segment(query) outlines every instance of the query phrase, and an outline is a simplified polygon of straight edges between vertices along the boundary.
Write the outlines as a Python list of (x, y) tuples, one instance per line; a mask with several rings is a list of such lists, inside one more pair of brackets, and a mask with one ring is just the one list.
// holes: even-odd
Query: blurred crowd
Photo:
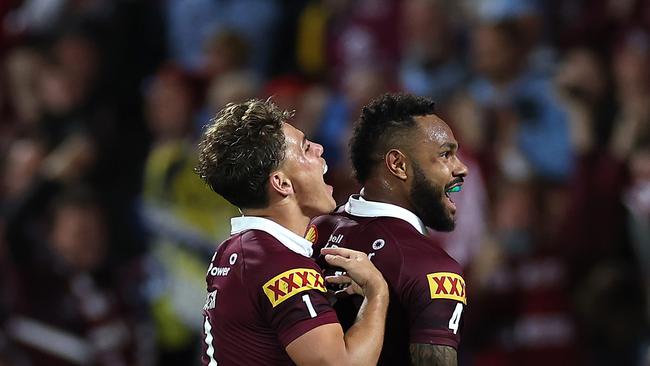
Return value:
[(216, 245), (229, 234), (229, 219), (239, 212), (203, 185), (194, 174), (197, 139), (203, 127), (226, 103), (270, 97), (284, 109), (297, 110), (292, 123), (324, 147), (329, 169), (325, 180), (334, 185), (338, 204), (361, 188), (352, 179), (346, 148), (352, 125), (363, 105), (380, 93), (401, 91), (432, 97), (440, 115), (454, 130), (470, 172), (462, 193), (456, 196), (459, 212), (456, 232), (436, 235), (465, 269), (469, 297), (460, 350), (460, 365), (650, 365), (650, 0), (0, 0), (0, 365), (184, 365), (199, 362), (205, 268)]

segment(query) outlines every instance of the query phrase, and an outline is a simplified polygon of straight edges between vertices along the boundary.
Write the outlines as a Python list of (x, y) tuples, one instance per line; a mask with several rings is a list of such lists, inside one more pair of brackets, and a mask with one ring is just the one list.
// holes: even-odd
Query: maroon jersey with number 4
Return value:
[(336, 315), (325, 295), (326, 291), (321, 270), (311, 257), (312, 251), (310, 242), (268, 219), (257, 217), (240, 217), (232, 219), (232, 236), (219, 247), (212, 259), (207, 274), (207, 299), (203, 310), (204, 318), (203, 365), (211, 366), (246, 365), (294, 365), (285, 350), (288, 344), (305, 333), (321, 325), (338, 322)]
[[(459, 264), (440, 247), (437, 242), (426, 235), (427, 229), (415, 214), (398, 206), (364, 200), (357, 196), (352, 196), (347, 204), (332, 214), (319, 217), (313, 220), (306, 234), (307, 239), (314, 243), (314, 255), (318, 256), (320, 248), (336, 246), (349, 248), (367, 253), (371, 260), (384, 276), (390, 288), (390, 300), (384, 344), (379, 365), (409, 365), (409, 343), (441, 345), (457, 348), (460, 340), (461, 317), (466, 301), (465, 283)], [(352, 325), (362, 300), (356, 296), (338, 302), (335, 307), (344, 329)], [(333, 271), (322, 264), (327, 271)]]

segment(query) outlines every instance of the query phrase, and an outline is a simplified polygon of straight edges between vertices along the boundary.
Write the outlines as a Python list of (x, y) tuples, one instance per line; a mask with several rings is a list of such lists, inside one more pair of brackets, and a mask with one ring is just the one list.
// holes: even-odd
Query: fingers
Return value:
[[(345, 276), (350, 278), (352, 281), (344, 291), (348, 294), (356, 293), (363, 296), (375, 296), (379, 294), (383, 296), (387, 293), (387, 285), (382, 275), (368, 258), (365, 253), (344, 248), (325, 248), (320, 251), (325, 255), (324, 259), (330, 265), (341, 268), (347, 272)], [(340, 283), (347, 283), (345, 278), (340, 278), (332, 281), (340, 281)]]
[(364, 293), (360, 286), (354, 282), (354, 280), (348, 276), (344, 275), (340, 275), (336, 276), (329, 276), (324, 279), (331, 284), (337, 284), (340, 289), (334, 292), (336, 297), (339, 299), (341, 299), (349, 296), (355, 294), (363, 296)]
[(347, 269), (350, 259), (337, 255), (330, 254), (326, 254), (324, 258), (326, 262), (333, 266)]
[(358, 287), (349, 286), (345, 288), (335, 292), (335, 296), (337, 300), (341, 300), (347, 298), (352, 295), (359, 295), (363, 296), (363, 292), (362, 291), (358, 289)]
[(335, 284), (349, 284), (353, 281), (352, 280), (349, 276), (343, 275), (339, 275), (335, 276), (329, 276), (325, 277), (325, 279), (328, 283)]
[(358, 286), (355, 286), (351, 285), (340, 291), (342, 293), (338, 296), (343, 296), (343, 294), (348, 295), (346, 296), (353, 295), (359, 295), (364, 296), (364, 293), (362, 289)]
[(328, 289), (332, 290), (337, 298), (340, 298), (341, 293), (347, 289), (353, 282), (351, 278), (347, 276), (341, 275), (335, 276), (329, 276), (325, 277), (325, 280), (328, 284)]
[(324, 255), (324, 259), (331, 265), (344, 268), (345, 269), (350, 269), (350, 265), (355, 262), (361, 262), (365, 259), (368, 259), (365, 253), (344, 248), (323, 248), (320, 252)]
[(357, 251), (345, 248), (338, 247), (336, 248), (325, 248), (321, 249), (321, 253), (327, 257), (327, 255), (334, 255), (350, 259), (354, 259), (366, 257), (364, 253)]

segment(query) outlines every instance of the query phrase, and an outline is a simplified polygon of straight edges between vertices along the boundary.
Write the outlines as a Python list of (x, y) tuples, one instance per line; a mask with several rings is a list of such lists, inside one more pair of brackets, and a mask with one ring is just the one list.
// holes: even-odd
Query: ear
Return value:
[(276, 192), (284, 197), (288, 196), (294, 193), (293, 186), (291, 181), (285, 173), (281, 171), (276, 171), (270, 174), (269, 181), (271, 190)]
[(399, 179), (406, 180), (408, 176), (407, 173), (407, 160), (405, 155), (400, 151), (396, 149), (392, 149), (386, 153), (385, 158), (385, 163), (387, 168), (389, 172)]

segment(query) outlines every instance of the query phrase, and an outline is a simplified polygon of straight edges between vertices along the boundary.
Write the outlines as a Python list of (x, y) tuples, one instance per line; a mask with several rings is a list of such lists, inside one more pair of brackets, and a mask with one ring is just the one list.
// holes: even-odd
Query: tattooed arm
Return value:
[(457, 366), (457, 351), (453, 348), (448, 346), (425, 344), (410, 344), (410, 348), (411, 366)]

